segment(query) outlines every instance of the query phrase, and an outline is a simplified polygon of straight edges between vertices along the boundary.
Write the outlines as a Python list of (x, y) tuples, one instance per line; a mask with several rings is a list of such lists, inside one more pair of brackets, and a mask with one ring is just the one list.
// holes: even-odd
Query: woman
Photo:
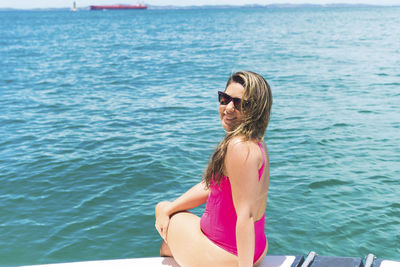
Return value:
[[(247, 71), (241, 71), (232, 75), (228, 81), (224, 92), (219, 92), (219, 113), (222, 125), (226, 131), (226, 135), (213, 154), (201, 182), (194, 186), (173, 202), (166, 201), (158, 203), (155, 210), (156, 222), (155, 226), (163, 240), (160, 251), (161, 256), (172, 256), (182, 266), (256, 266), (261, 263), (267, 253), (268, 243), (264, 233), (264, 227), (265, 221), (264, 214), (266, 207), (269, 184), (269, 161), (267, 149), (263, 139), (269, 121), (272, 98), (270, 87), (263, 77), (255, 73)], [(205, 211), (201, 218), (187, 211), (206, 202)]]

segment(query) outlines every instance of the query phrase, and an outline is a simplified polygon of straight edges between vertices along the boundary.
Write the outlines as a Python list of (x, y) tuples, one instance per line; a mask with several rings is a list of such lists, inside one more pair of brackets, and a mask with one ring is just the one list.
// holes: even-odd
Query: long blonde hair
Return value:
[(222, 178), (224, 170), (226, 153), (229, 142), (233, 137), (240, 136), (246, 141), (249, 140), (263, 141), (265, 132), (269, 122), (270, 114), (272, 103), (272, 95), (270, 87), (266, 80), (260, 75), (256, 73), (248, 71), (240, 71), (232, 74), (226, 85), (225, 89), (232, 83), (240, 83), (244, 88), (244, 92), (242, 98), (248, 100), (249, 104), (241, 108), (244, 118), (241, 124), (231, 131), (227, 131), (224, 139), (219, 144), (214, 152), (204, 173), (202, 178), (208, 188), (213, 183), (219, 184)]

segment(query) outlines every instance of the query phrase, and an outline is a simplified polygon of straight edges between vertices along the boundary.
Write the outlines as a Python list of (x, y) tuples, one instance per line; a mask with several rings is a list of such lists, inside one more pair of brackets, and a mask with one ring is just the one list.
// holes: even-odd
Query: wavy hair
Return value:
[(259, 74), (249, 71), (240, 71), (232, 74), (226, 85), (225, 90), (232, 83), (240, 83), (244, 88), (244, 92), (242, 98), (248, 100), (250, 104), (241, 107), (243, 118), (243, 122), (231, 131), (227, 131), (224, 139), (219, 144), (213, 154), (203, 175), (203, 180), (208, 188), (213, 183), (219, 184), (222, 178), (225, 166), (225, 158), (228, 145), (230, 141), (233, 137), (241, 136), (245, 141), (252, 140), (262, 141), (264, 137), (269, 121), (272, 102), (272, 95), (270, 87), (266, 80)]

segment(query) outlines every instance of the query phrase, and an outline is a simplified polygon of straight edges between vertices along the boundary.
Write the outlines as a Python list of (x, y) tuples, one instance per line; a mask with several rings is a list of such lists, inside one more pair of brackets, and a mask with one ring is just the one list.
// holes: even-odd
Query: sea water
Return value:
[[(271, 172), (265, 231), (268, 237), (270, 254), (299, 255), (314, 250), (320, 255), (362, 257), (370, 253), (382, 258), (400, 259), (400, 8), (354, 7), (348, 8), (248, 8), (90, 12), (48, 11), (4, 11), (0, 13), (0, 265), (14, 265), (158, 256), (160, 239), (154, 227), (154, 206), (160, 200), (172, 200), (198, 182), (213, 150), (224, 135), (218, 116), (217, 90), (223, 90), (230, 73), (244, 69), (261, 73), (271, 84), (274, 100), (270, 124), (265, 137), (269, 149)], [(201, 216), (203, 206), (193, 211)]]

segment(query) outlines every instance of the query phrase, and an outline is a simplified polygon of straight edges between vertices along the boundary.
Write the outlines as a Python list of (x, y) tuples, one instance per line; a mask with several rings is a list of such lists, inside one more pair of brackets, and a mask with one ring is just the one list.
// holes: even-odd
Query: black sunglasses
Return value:
[[(219, 91), (218, 92), (218, 100), (221, 105), (228, 105), (232, 100), (235, 108), (235, 109), (240, 111), (242, 106), (244, 107), (244, 108), (250, 104), (250, 102), (246, 100), (244, 100), (240, 98), (231, 97), (231, 96), (223, 92)], [(242, 104), (243, 102), (243, 106)]]

